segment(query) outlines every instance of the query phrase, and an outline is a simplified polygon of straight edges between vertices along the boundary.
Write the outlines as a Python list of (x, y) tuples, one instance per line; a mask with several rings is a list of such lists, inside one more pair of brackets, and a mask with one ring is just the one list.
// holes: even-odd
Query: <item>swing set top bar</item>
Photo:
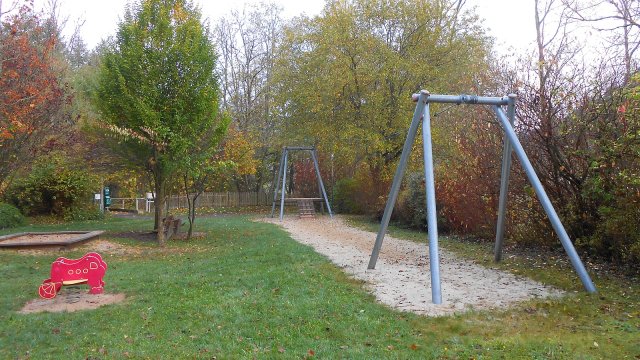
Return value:
[(412, 101), (417, 102), (421, 94), (426, 96), (426, 103), (441, 103), (466, 104), (499, 105), (507, 105), (508, 103), (509, 96), (499, 97), (487, 97), (472, 95), (468, 95), (464, 94), (460, 95), (445, 95), (431, 94), (425, 90), (421, 90), (421, 93), (412, 95)]
[(306, 146), (292, 146), (294, 147), (288, 146), (286, 146), (282, 149), (291, 150), (315, 150), (315, 147), (311, 146), (312, 147)]

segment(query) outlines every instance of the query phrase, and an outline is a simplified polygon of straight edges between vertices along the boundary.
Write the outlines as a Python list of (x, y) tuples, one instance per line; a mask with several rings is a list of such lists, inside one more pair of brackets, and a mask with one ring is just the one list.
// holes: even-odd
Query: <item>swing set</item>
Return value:
[[(314, 202), (320, 201), (322, 207), (322, 200), (327, 208), (330, 217), (333, 218), (333, 216), (318, 166), (317, 152), (315, 147), (296, 146), (292, 147), (284, 147), (283, 150), (276, 182), (274, 184), (274, 192), (272, 205), (271, 218), (274, 217), (276, 202), (280, 201), (280, 221), (282, 221), (284, 216), (284, 211), (285, 201), (292, 201), (297, 202), (300, 210), (300, 215), (304, 216), (315, 212), (314, 207)], [(287, 164), (290, 152), (297, 151), (309, 152), (313, 161), (316, 176), (318, 183), (319, 197), (315, 198), (306, 198), (302, 197), (286, 198)], [(280, 199), (278, 199), (278, 191), (282, 180)]]
[[(494, 258), (497, 263), (501, 260), (504, 237), (505, 217), (512, 152), (516, 154), (547, 215), (586, 291), (593, 294), (596, 289), (570, 239), (515, 133), (513, 126), (515, 115), (515, 104), (516, 96), (512, 94), (504, 97), (485, 97), (466, 95), (432, 95), (425, 89), (418, 94), (412, 94), (412, 100), (417, 103), (413, 117), (404, 145), (400, 160), (395, 174), (377, 236), (367, 269), (374, 269), (397, 197), (410, 153), (421, 121), (423, 126), (423, 138), (428, 237), (432, 295), (432, 303), (442, 304), (438, 248), (438, 241), (431, 130), (429, 104), (435, 103), (482, 105), (491, 105), (505, 133), (501, 174), (501, 181)], [(506, 114), (501, 106), (507, 106)]]

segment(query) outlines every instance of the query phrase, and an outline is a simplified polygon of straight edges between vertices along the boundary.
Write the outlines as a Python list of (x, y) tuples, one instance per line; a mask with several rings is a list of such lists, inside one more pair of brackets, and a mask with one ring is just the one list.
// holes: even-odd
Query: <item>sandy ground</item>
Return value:
[(91, 240), (75, 246), (39, 247), (32, 247), (13, 249), (15, 248), (3, 248), (2, 251), (13, 251), (20, 254), (27, 255), (37, 255), (35, 256), (49, 255), (57, 257), (62, 256), (67, 257), (67, 253), (74, 251), (97, 252), (104, 256), (107, 255), (111, 256), (116, 255), (128, 255), (137, 254), (141, 252), (139, 248), (123, 245), (105, 240)]
[(502, 271), (483, 267), (472, 262), (457, 258), (454, 254), (440, 249), (440, 262), (442, 305), (432, 304), (427, 240), (421, 244), (385, 236), (381, 252), (375, 270), (368, 270), (367, 266), (376, 237), (375, 233), (365, 231), (348, 226), (341, 217), (300, 219), (293, 215), (288, 215), (282, 223), (276, 218), (263, 220), (282, 226), (296, 241), (311, 246), (319, 253), (324, 255), (352, 276), (365, 281), (368, 288), (380, 302), (397, 309), (429, 316), (449, 315), (474, 309), (478, 310), (504, 307), (533, 298), (556, 297), (561, 296), (563, 292), (537, 282)]
[(77, 237), (79, 234), (66, 234), (36, 234), (24, 235), (15, 237), (2, 241), (3, 244), (12, 244), (28, 242), (32, 244), (39, 244), (46, 245), (47, 243), (64, 241), (70, 238)]
[(125, 294), (111, 294), (107, 293), (101, 294), (89, 294), (87, 285), (83, 286), (63, 286), (55, 298), (51, 299), (45, 299), (37, 298), (26, 303), (19, 313), (25, 314), (41, 312), (70, 312), (84, 310), (95, 309), (104, 305), (122, 302), (125, 298)]

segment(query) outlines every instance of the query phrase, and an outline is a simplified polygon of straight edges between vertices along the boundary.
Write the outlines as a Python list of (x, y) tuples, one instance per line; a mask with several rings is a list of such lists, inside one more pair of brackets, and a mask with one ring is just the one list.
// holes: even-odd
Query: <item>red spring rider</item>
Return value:
[(107, 269), (107, 265), (102, 259), (101, 255), (97, 253), (91, 252), (78, 259), (69, 259), (61, 257), (54, 261), (51, 266), (51, 273), (50, 278), (43, 281), (39, 288), (39, 294), (42, 298), (51, 299), (55, 297), (63, 285), (88, 284), (90, 287), (89, 294), (99, 294), (103, 293), (104, 282), (103, 277)]

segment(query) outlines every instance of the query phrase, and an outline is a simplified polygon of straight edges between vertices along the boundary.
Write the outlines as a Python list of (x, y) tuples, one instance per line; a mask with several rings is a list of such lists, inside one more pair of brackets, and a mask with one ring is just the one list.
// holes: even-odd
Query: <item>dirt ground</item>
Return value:
[(473, 309), (477, 310), (506, 307), (528, 299), (563, 296), (563, 292), (526, 278), (516, 276), (506, 272), (481, 266), (472, 262), (458, 258), (453, 254), (442, 249), (439, 251), (440, 262), (442, 305), (432, 304), (427, 240), (421, 244), (385, 236), (375, 270), (368, 270), (367, 266), (376, 237), (375, 233), (365, 231), (348, 226), (341, 217), (300, 219), (290, 214), (282, 223), (276, 218), (268, 218), (263, 221), (281, 225), (298, 242), (311, 246), (319, 253), (324, 255), (355, 278), (365, 281), (368, 288), (380, 302), (397, 309), (429, 316), (440, 316), (463, 312)]
[(72, 234), (63, 233), (59, 234), (33, 234), (18, 236), (13, 238), (7, 239), (2, 241), (3, 244), (12, 244), (29, 242), (30, 243), (36, 245), (40, 244), (45, 245), (48, 243), (55, 242), (64, 241), (70, 238), (78, 236), (77, 234)]
[(85, 286), (63, 286), (61, 290), (54, 299), (47, 299), (37, 298), (26, 303), (19, 313), (25, 314), (43, 312), (70, 312), (84, 310), (95, 309), (104, 305), (122, 302), (125, 298), (125, 295), (121, 293), (115, 294), (103, 293), (105, 294), (88, 294), (89, 287)]
[(139, 254), (141, 250), (137, 248), (120, 244), (106, 240), (91, 240), (75, 246), (36, 247), (29, 247), (16, 249), (6, 248), (2, 251), (12, 251), (19, 254), (40, 256), (47, 255), (54, 256), (53, 260), (60, 256), (68, 257), (67, 253), (74, 251), (97, 252), (104, 256)]

